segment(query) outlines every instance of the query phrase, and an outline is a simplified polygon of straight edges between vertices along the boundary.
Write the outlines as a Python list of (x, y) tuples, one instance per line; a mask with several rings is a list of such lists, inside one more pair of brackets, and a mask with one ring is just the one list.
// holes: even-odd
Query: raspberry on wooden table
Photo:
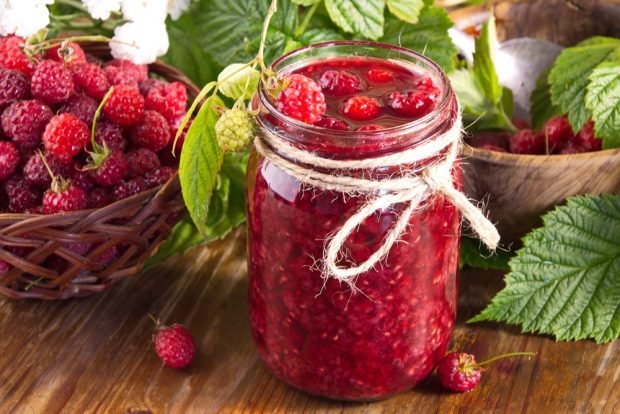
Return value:
[(42, 135), (47, 124), (53, 116), (53, 112), (49, 107), (37, 100), (16, 101), (4, 110), (1, 121), (4, 134), (8, 137), (24, 152), (28, 152), (36, 148), (40, 144)]
[(157, 152), (166, 147), (171, 137), (169, 126), (166, 120), (162, 115), (155, 111), (149, 110), (145, 110), (141, 121), (133, 127), (130, 133), (130, 138), (135, 145), (149, 149), (155, 152)]
[(457, 392), (465, 392), (470, 391), (477, 386), (481, 379), (481, 367), (477, 364), (474, 356), (472, 355), (460, 352), (453, 352), (446, 355), (440, 362), (437, 368), (437, 375), (440, 382), (443, 387), (449, 390)]
[(27, 76), (31, 76), (35, 69), (35, 64), (24, 52), (25, 40), (17, 36), (8, 36), (6, 37), (0, 38), (0, 67), (8, 69), (13, 69), (19, 71)]
[(31, 80), (31, 90), (33, 97), (49, 104), (56, 104), (66, 101), (75, 91), (75, 85), (70, 71), (60, 63), (50, 60), (43, 60), (37, 66)]
[(43, 143), (47, 152), (64, 162), (68, 162), (83, 149), (89, 140), (90, 134), (87, 125), (71, 114), (64, 113), (55, 116), (51, 119), (45, 129), (43, 136)]
[(307, 123), (311, 124), (318, 121), (322, 116), (326, 109), (326, 104), (324, 95), (319, 85), (310, 78), (299, 74), (288, 75), (283, 81), (285, 86), (279, 94), (277, 100), (277, 105), (278, 109), (287, 115)]
[(108, 120), (116, 123), (123, 127), (131, 126), (139, 122), (143, 118), (144, 112), (144, 100), (137, 87), (121, 85), (114, 88), (103, 108), (103, 113)]
[(194, 360), (196, 353), (196, 347), (191, 333), (181, 325), (175, 324), (169, 327), (158, 325), (156, 332), (153, 338), (156, 353), (165, 365), (177, 369), (183, 369), (190, 365)]
[(14, 101), (28, 99), (30, 96), (30, 86), (28, 78), (20, 72), (16, 70), (4, 69), (0, 68), (0, 110)]
[(103, 99), (110, 86), (106, 73), (97, 65), (87, 63), (71, 67), (74, 82), (78, 89), (90, 97), (99, 100)]

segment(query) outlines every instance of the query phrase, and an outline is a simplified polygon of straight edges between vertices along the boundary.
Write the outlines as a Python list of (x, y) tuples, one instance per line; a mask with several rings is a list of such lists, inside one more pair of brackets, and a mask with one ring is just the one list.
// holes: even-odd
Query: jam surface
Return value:
[[(249, 302), (252, 334), (261, 357), (276, 376), (293, 386), (315, 395), (347, 400), (370, 400), (384, 397), (410, 388), (427, 376), (446, 351), (452, 333), (456, 309), (456, 279), (460, 225), (460, 215), (452, 205), (439, 196), (431, 196), (423, 209), (412, 216), (409, 226), (384, 260), (373, 270), (360, 275), (356, 280), (354, 289), (333, 279), (323, 280), (317, 261), (322, 257), (326, 237), (344, 224), (368, 199), (363, 196), (350, 196), (335, 192), (303, 188), (297, 180), (254, 153), (248, 167), (248, 202)], [(431, 111), (439, 92), (429, 77), (387, 61), (360, 58), (352, 59), (319, 61), (295, 71), (316, 79), (326, 95), (327, 109), (324, 118), (344, 121), (348, 130), (386, 128), (406, 123)], [(346, 241), (341, 266), (363, 262), (377, 249), (405, 206), (397, 205), (373, 214)], [(348, 98), (359, 96), (370, 97), (379, 104), (379, 112), (365, 120), (353, 119), (342, 112)], [(421, 115), (407, 116), (391, 106), (394, 91), (402, 96), (414, 96), (428, 106), (419, 111)], [(343, 70), (355, 77), (345, 76), (343, 91), (333, 91), (326, 72)], [(455, 184), (460, 187), (460, 169), (454, 169)], [(381, 140), (365, 144), (381, 147)]]

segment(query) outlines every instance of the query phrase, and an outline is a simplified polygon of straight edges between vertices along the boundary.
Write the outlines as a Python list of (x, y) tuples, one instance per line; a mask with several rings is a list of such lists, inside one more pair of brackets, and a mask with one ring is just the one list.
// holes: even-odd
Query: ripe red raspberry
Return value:
[(127, 147), (127, 142), (124, 138), (121, 130), (116, 124), (105, 122), (98, 121), (95, 128), (95, 140), (97, 144), (102, 145), (105, 143), (110, 149), (116, 149), (123, 150)]
[(21, 176), (16, 178), (12, 178), (5, 182), (4, 187), (6, 193), (9, 199), (9, 204), (8, 208), (10, 212), (17, 213), (22, 213), (38, 206), (41, 202), (41, 195), (40, 191), (29, 185)]
[(375, 124), (369, 124), (367, 125), (362, 126), (358, 128), (357, 127), (357, 131), (376, 131), (385, 129), (383, 126)]
[(25, 40), (17, 36), (8, 36), (0, 39), (0, 67), (8, 69), (13, 69), (19, 71), (29, 77), (32, 75), (35, 69), (35, 62), (28, 57), (24, 52)]
[(161, 86), (156, 86), (151, 88), (145, 98), (145, 108), (156, 111), (163, 115), (168, 121), (173, 121), (186, 111), (185, 110), (187, 99), (187, 94), (185, 86), (180, 82), (174, 82)]
[(381, 108), (378, 102), (373, 98), (366, 96), (354, 96), (347, 99), (342, 106), (342, 113), (351, 119), (361, 121), (376, 118), (381, 112)]
[(394, 78), (394, 74), (392, 71), (385, 69), (369, 69), (366, 74), (367, 79), (375, 83), (383, 83), (390, 82)]
[[(74, 185), (79, 187), (86, 191), (90, 195), (94, 188), (95, 188), (95, 184), (94, 180), (88, 170), (84, 170), (81, 168), (80, 170), (76, 170), (71, 176), (71, 180)], [(65, 174), (55, 174), (58, 175), (65, 176)], [(66, 176), (70, 176), (68, 173)]]
[(145, 179), (142, 177), (137, 177), (127, 181), (123, 181), (114, 188), (112, 193), (114, 200), (121, 200), (142, 192), (148, 189)]
[(121, 85), (114, 88), (103, 108), (103, 113), (108, 120), (116, 123), (123, 127), (130, 126), (139, 122), (142, 118), (144, 114), (144, 99), (136, 87)]
[(87, 62), (85, 54), (82, 48), (76, 42), (68, 42), (65, 44), (54, 46), (46, 51), (45, 56), (47, 58), (63, 64), (68, 67), (72, 67)]
[(53, 188), (46, 191), (43, 197), (43, 214), (55, 214), (57, 213), (81, 210), (87, 208), (87, 194), (83, 189), (70, 183), (61, 183), (57, 188)]
[(12, 176), (16, 170), (19, 164), (20, 160), (20, 153), (16, 146), (13, 143), (5, 141), (0, 141), (0, 182)]
[(399, 92), (392, 92), (387, 99), (389, 106), (393, 109), (396, 114), (410, 118), (418, 118), (430, 112), (434, 106), (439, 97), (439, 92), (436, 88), (428, 91), (420, 90), (410, 91), (403, 94)]
[(530, 122), (524, 119), (514, 118), (516, 119), (512, 119), (512, 124), (518, 129), (531, 129), (531, 125)]
[(43, 60), (37, 66), (31, 80), (31, 90), (33, 97), (49, 104), (56, 104), (66, 101), (75, 91), (75, 86), (73, 82), (72, 76), (70, 71), (60, 63), (50, 60)]
[(98, 168), (92, 170), (93, 177), (96, 183), (103, 187), (111, 187), (120, 183), (124, 178), (127, 173), (128, 167), (127, 161), (123, 152), (119, 150), (112, 150), (97, 167)]
[(163, 185), (169, 181), (176, 173), (176, 169), (168, 166), (164, 166), (155, 170), (151, 172), (146, 175), (145, 180), (147, 187), (151, 188)]
[(28, 100), (15, 102), (5, 109), (2, 115), (2, 128), (6, 136), (12, 139), (15, 144), (24, 152), (28, 152), (38, 147), (41, 141), (41, 137), (46, 126), (54, 114), (49, 107), (37, 100)]
[(127, 86), (138, 87), (138, 82), (134, 77), (133, 73), (124, 71), (118, 67), (112, 66), (107, 66), (103, 68), (106, 75), (108, 81), (110, 85), (114, 86), (125, 85)]
[(602, 140), (595, 137), (594, 124), (590, 119), (581, 129), (575, 137), (574, 141), (577, 145), (581, 147), (587, 151), (598, 151), (602, 149)]
[(446, 355), (440, 362), (437, 368), (437, 375), (440, 382), (443, 387), (451, 391), (460, 392), (465, 392), (470, 391), (477, 386), (481, 379), (482, 368), (477, 364), (474, 356), (469, 354), (453, 352)]
[(77, 87), (77, 89), (83, 91), (87, 96), (101, 101), (110, 87), (106, 73), (97, 65), (86, 63), (87, 64), (82, 64), (72, 67), (72, 74), (74, 82)]
[[(52, 183), (52, 179), (39, 153), (34, 153), (27, 160), (23, 168), (23, 175), (25, 180), (31, 185), (43, 188), (49, 187)], [(71, 176), (75, 171), (74, 164), (62, 162), (58, 159), (49, 155), (45, 155), (45, 159), (52, 172), (56, 176)]]
[(569, 141), (573, 140), (574, 136), (571, 125), (569, 123), (568, 119), (564, 116), (558, 116), (547, 121), (543, 127), (542, 134), (548, 139), (549, 151), (552, 152), (560, 150), (567, 145)]
[(535, 131), (528, 129), (523, 129), (514, 134), (511, 138), (509, 144), (510, 152), (520, 154), (545, 154), (545, 140), (543, 135)]
[(106, 63), (106, 68), (113, 67), (117, 68), (124, 72), (128, 73), (131, 77), (135, 79), (136, 85), (141, 82), (148, 78), (148, 69), (146, 65), (136, 64), (128, 60), (118, 59), (114, 59)]
[(64, 162), (68, 162), (84, 148), (89, 139), (90, 134), (87, 125), (73, 115), (67, 113), (63, 113), (53, 117), (48, 124), (43, 135), (43, 143), (47, 152), (53, 156)]
[(14, 101), (26, 99), (30, 97), (30, 89), (29, 80), (19, 71), (0, 68), (0, 110)]
[(128, 177), (133, 178), (139, 176), (144, 176), (149, 173), (160, 167), (160, 161), (156, 153), (146, 148), (138, 148), (138, 149), (130, 151), (126, 155), (128, 167)]
[(322, 74), (319, 80), (319, 84), (325, 94), (340, 96), (351, 94), (362, 90), (364, 86), (361, 79), (356, 75), (344, 70), (328, 70)]
[(68, 113), (73, 115), (87, 125), (91, 125), (96, 111), (98, 107), (98, 103), (93, 99), (84, 95), (74, 95), (59, 109), (59, 113)]
[(165, 365), (177, 369), (182, 369), (188, 367), (194, 360), (196, 353), (196, 347), (191, 333), (181, 325), (175, 324), (170, 327), (162, 326), (158, 325), (156, 332), (153, 338), (156, 353)]
[(319, 85), (310, 78), (299, 74), (293, 74), (284, 79), (284, 88), (279, 94), (277, 100), (277, 106), (280, 111), (287, 115), (310, 124), (319, 121), (326, 110), (326, 104), (324, 95)]
[(343, 120), (337, 118), (329, 117), (323, 117), (318, 121), (313, 124), (316, 126), (330, 129), (339, 130), (348, 130), (349, 128), (348, 124)]
[(149, 149), (155, 152), (157, 152), (166, 147), (171, 137), (168, 123), (164, 117), (157, 112), (150, 110), (146, 110), (142, 120), (140, 123), (133, 127), (130, 133), (130, 138), (135, 145)]
[(163, 87), (167, 84), (165, 81), (159, 79), (155, 79), (149, 78), (139, 83), (139, 89), (141, 94), (146, 97), (150, 90), (154, 88), (158, 88)]
[(430, 77), (421, 77), (416, 80), (414, 85), (417, 89), (424, 90), (431, 90), (436, 89), (435, 85), (433, 81)]
[(96, 188), (88, 193), (88, 208), (100, 208), (108, 205), (112, 202), (112, 198), (106, 189), (100, 188)]

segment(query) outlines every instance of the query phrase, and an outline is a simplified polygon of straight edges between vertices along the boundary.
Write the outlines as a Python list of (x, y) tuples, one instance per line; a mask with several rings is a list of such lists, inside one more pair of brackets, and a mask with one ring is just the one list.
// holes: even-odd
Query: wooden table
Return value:
[[(86, 299), (63, 302), (10, 301), (0, 299), (0, 413), (130, 413), (295, 412), (426, 413), (488, 412), (519, 413), (620, 412), (620, 355), (617, 341), (600, 347), (589, 341), (557, 343), (549, 337), (520, 334), (518, 328), (494, 324), (467, 325), (463, 322), (480, 310), (502, 285), (501, 274), (468, 270), (461, 274), (459, 321), (454, 338), (455, 346), (483, 358), (512, 351), (531, 351), (539, 353), (535, 358), (503, 360), (488, 368), (478, 388), (469, 394), (452, 394), (442, 391), (432, 376), (417, 388), (385, 401), (359, 404), (337, 402), (314, 398), (290, 388), (273, 377), (257, 357), (249, 332), (246, 301), (245, 235), (238, 230), (226, 240), (172, 260), (148, 273), (124, 282), (105, 294)], [(199, 357), (188, 371), (176, 371), (162, 366), (153, 351), (150, 340), (154, 326), (148, 314), (156, 315), (164, 321), (185, 323), (194, 334), (199, 350)]]

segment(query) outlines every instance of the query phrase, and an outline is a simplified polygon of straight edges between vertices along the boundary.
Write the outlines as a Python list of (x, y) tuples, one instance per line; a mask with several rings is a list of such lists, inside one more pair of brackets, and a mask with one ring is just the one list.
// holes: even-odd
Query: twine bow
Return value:
[[(387, 255), (396, 241), (401, 237), (415, 211), (433, 194), (441, 194), (458, 208), (481, 240), (492, 250), (497, 247), (500, 237), (496, 229), (479, 208), (453, 186), (452, 170), (460, 149), (462, 120), (459, 110), (457, 118), (449, 131), (434, 139), (407, 150), (385, 156), (355, 160), (336, 160), (322, 157), (294, 146), (274, 133), (265, 130), (255, 138), (254, 144), (257, 151), (269, 161), (302, 183), (324, 190), (340, 191), (344, 193), (368, 195), (368, 201), (339, 228), (326, 242), (321, 267), (324, 278), (332, 277), (352, 285), (358, 275), (370, 270)], [(337, 264), (344, 243), (360, 224), (378, 210), (387, 208), (400, 203), (408, 203), (383, 240), (382, 245), (363, 262), (355, 266), (343, 267)], [(377, 180), (353, 177), (347, 171), (399, 166), (412, 165), (403, 175)], [(415, 165), (430, 158), (437, 158), (434, 162), (420, 166)], [(315, 167), (329, 173), (321, 172), (303, 165)], [(276, 147), (286, 158), (271, 149)]]

